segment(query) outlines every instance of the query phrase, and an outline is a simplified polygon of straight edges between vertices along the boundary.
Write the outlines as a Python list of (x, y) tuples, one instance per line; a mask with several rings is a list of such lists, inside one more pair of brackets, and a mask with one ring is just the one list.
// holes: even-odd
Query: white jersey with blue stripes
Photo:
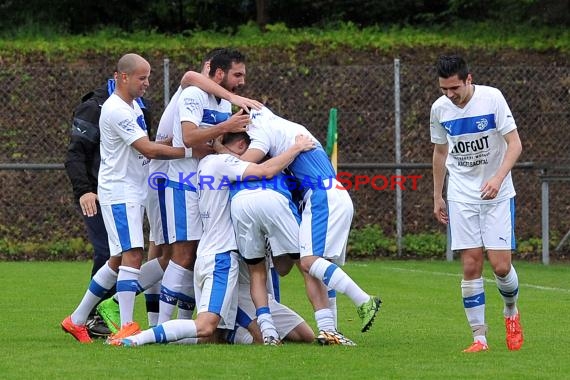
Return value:
[(98, 178), (98, 194), (99, 202), (103, 205), (131, 202), (144, 204), (147, 192), (148, 164), (150, 160), (145, 157), (133, 147), (132, 143), (141, 138), (147, 136), (147, 129), (142, 111), (136, 100), (129, 105), (117, 95), (113, 93), (104, 103), (101, 110), (100, 123), (101, 142), (100, 146), (101, 160)]
[(211, 154), (199, 161), (198, 172), (199, 182), (198, 186), (199, 208), (203, 226), (203, 233), (198, 246), (197, 256), (201, 256), (226, 252), (232, 250), (237, 250), (234, 228), (231, 219), (231, 214), (229, 201), (230, 185), (241, 177), (251, 163), (239, 159), (229, 154)]
[[(231, 117), (231, 103), (223, 99), (219, 100), (213, 95), (211, 95), (195, 86), (190, 86), (181, 91), (177, 104), (177, 112), (173, 121), (173, 138), (172, 145), (175, 147), (185, 147), (183, 140), (181, 122), (190, 122), (201, 128), (208, 128), (227, 120)], [(170, 161), (168, 175), (170, 181), (187, 183), (187, 177), (191, 183), (196, 187), (196, 175), (192, 174), (197, 172), (198, 164), (198, 159), (192, 157), (188, 158), (176, 159)]]
[(295, 137), (300, 134), (311, 137), (317, 144), (317, 148), (310, 151), (301, 153), (293, 162), (289, 167), (296, 178), (303, 182), (309, 181), (314, 184), (336, 176), (334, 169), (321, 145), (318, 141), (304, 126), (285, 119), (274, 114), (266, 106), (259, 110), (252, 110), (250, 114), (252, 122), (248, 127), (248, 133), (252, 140), (249, 148), (259, 150), (274, 157), (284, 152), (295, 143)]
[(480, 196), (480, 189), (484, 183), (494, 176), (502, 163), (507, 149), (507, 143), (503, 136), (517, 128), (508, 104), (502, 94), (498, 89), (488, 86), (476, 85), (472, 97), (464, 108), (460, 108), (444, 95), (434, 102), (431, 109), (430, 120), (431, 142), (435, 144), (448, 144), (448, 154), (446, 165), (449, 175), (447, 194), (448, 200), (470, 203), (489, 203), (511, 198), (515, 195), (515, 191), (510, 173), (505, 177), (500, 190), (496, 198), (491, 200), (482, 200)]

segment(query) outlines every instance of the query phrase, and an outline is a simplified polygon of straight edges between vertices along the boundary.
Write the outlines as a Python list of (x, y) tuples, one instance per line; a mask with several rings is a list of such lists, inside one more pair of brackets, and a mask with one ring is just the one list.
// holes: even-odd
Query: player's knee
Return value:
[(309, 325), (305, 323), (303, 327), (301, 336), (302, 340), (300, 341), (307, 343), (313, 343), (315, 340), (315, 336), (313, 331), (309, 326)]
[(493, 270), (496, 276), (501, 277), (506, 277), (509, 272), (511, 268), (511, 264), (509, 263), (498, 263), (500, 264), (496, 264)]

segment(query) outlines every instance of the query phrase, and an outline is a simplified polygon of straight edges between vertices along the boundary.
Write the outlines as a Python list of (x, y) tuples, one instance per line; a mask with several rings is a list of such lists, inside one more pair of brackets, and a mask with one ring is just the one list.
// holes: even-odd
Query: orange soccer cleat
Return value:
[(515, 316), (509, 317), (505, 317), (506, 336), (506, 340), (507, 346), (509, 350), (519, 350), (523, 344), (524, 340), (521, 323), (520, 322), (520, 315), (518, 312)]

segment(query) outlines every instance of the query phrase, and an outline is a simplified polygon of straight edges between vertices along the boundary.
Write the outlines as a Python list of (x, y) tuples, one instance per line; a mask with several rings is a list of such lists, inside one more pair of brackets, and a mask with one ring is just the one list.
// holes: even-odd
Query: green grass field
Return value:
[[(317, 345), (287, 344), (281, 347), (213, 345), (186, 346), (172, 345), (153, 345), (135, 348), (109, 347), (100, 340), (91, 345), (81, 345), (60, 330), (59, 322), (72, 311), (84, 293), (91, 264), (84, 262), (4, 262), (0, 263), (2, 290), (0, 294), (0, 378), (7, 379), (178, 379), (285, 379), (546, 379), (570, 378), (570, 330), (568, 322), (570, 311), (570, 267), (566, 265), (553, 265), (546, 267), (540, 264), (516, 263), (520, 281), (520, 307), (525, 335), (525, 344), (519, 352), (509, 352), (505, 346), (501, 299), (487, 267), (486, 272), (488, 338), (491, 351), (477, 354), (464, 354), (460, 351), (471, 342), (470, 331), (463, 312), (459, 284), (460, 262), (375, 261), (348, 263), (344, 269), (368, 291), (380, 295), (384, 302), (375, 324), (368, 333), (360, 333), (356, 310), (345, 296), (338, 296), (340, 330), (357, 343), (357, 347), (322, 347)], [(282, 280), (283, 301), (299, 312), (314, 327), (314, 320), (298, 273), (293, 273)], [(146, 322), (143, 299), (138, 297), (136, 314), (139, 322)]]

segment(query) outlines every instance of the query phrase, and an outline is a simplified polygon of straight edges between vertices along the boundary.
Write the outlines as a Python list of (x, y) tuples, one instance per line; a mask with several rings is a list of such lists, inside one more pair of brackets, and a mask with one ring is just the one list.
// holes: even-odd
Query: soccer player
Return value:
[[(82, 213), (89, 239), (93, 247), (93, 262), (91, 277), (106, 263), (110, 256), (107, 234), (101, 212), (97, 195), (98, 177), (100, 162), (100, 139), (99, 120), (102, 105), (115, 90), (115, 78), (107, 80), (105, 84), (83, 96), (81, 103), (75, 109), (73, 115), (72, 132), (66, 155), (65, 164), (66, 171), (70, 180), (77, 203)], [(86, 323), (91, 336), (107, 337), (111, 332), (101, 317), (93, 309)], [(151, 116), (147, 101), (141, 98), (136, 100), (143, 111), (146, 124), (150, 125)], [(108, 298), (114, 293), (113, 289), (107, 294)]]
[[(194, 277), (197, 306), (197, 316), (195, 320), (181, 319), (167, 321), (162, 324), (125, 339), (114, 339), (109, 342), (113, 345), (133, 346), (157, 342), (162, 343), (177, 341), (186, 338), (196, 338), (209, 339), (218, 328), (233, 330), (236, 318), (237, 308), (238, 255), (236, 251), (237, 246), (230, 216), (229, 187), (233, 181), (247, 176), (264, 177), (270, 178), (283, 170), (300, 152), (314, 148), (314, 142), (306, 136), (297, 135), (293, 145), (283, 153), (261, 164), (257, 164), (243, 161), (229, 154), (209, 155), (201, 159), (198, 168), (199, 211), (203, 224), (203, 235), (198, 246)], [(249, 143), (249, 136), (245, 133), (224, 134), (223, 143), (230, 152), (244, 153)]]
[(247, 286), (250, 290), (250, 296), (255, 306), (254, 313), (262, 333), (263, 341), (267, 344), (279, 344), (281, 339), (284, 335), (279, 334), (274, 323), (270, 306), (267, 286), (268, 276), (268, 270), (266, 258), (266, 238), (268, 239), (275, 260), (279, 261), (283, 256), (288, 255), (293, 259), (299, 260), (299, 247), (298, 242), (300, 217), (297, 206), (292, 199), (288, 177), (280, 173), (270, 180), (262, 179), (255, 181), (239, 181), (235, 183), (231, 192), (231, 214), (237, 241), (238, 250), (247, 266), (248, 272)]
[(138, 54), (125, 54), (118, 62), (115, 92), (103, 104), (100, 120), (101, 142), (101, 161), (98, 179), (98, 195), (102, 213), (108, 235), (111, 256), (107, 262), (93, 277), (83, 299), (77, 309), (61, 323), (62, 328), (83, 344), (92, 342), (85, 327), (85, 323), (88, 313), (95, 305), (116, 282), (117, 296), (120, 308), (121, 326), (118, 336), (127, 336), (139, 330), (138, 324), (133, 321), (134, 297), (141, 288), (139, 283), (140, 269), (142, 263), (144, 242), (143, 235), (143, 217), (145, 208), (149, 159), (167, 159), (184, 157), (187, 150), (154, 143), (149, 140), (142, 111), (135, 99), (143, 96), (148, 87), (151, 68), (149, 63)]
[[(169, 242), (172, 246), (172, 257), (165, 271), (162, 282), (158, 323), (162, 323), (171, 318), (175, 307), (180, 300), (189, 305), (194, 302), (192, 286), (193, 270), (198, 242), (202, 234), (202, 224), (198, 210), (198, 195), (196, 191), (196, 176), (199, 159), (213, 152), (209, 141), (227, 132), (243, 132), (249, 122), (249, 116), (242, 110), (232, 115), (231, 104), (226, 100), (220, 99), (215, 95), (198, 87), (190, 86), (181, 91), (176, 107), (177, 112), (174, 116), (173, 133), (173, 146), (184, 146), (192, 149), (192, 157), (170, 161), (168, 172), (168, 186), (165, 193)], [(232, 94), (245, 84), (245, 56), (236, 50), (218, 49), (209, 62), (209, 78)]]
[(367, 294), (339, 267), (344, 264), (347, 241), (353, 214), (353, 206), (349, 194), (336, 179), (336, 173), (326, 153), (318, 142), (305, 127), (275, 115), (266, 106), (260, 110), (251, 110), (250, 115), (252, 121), (248, 129), (252, 142), (248, 149), (240, 158), (246, 161), (259, 162), (267, 155), (274, 156), (286, 150), (291, 144), (295, 135), (304, 134), (310, 136), (317, 145), (316, 149), (301, 154), (287, 167), (301, 184), (304, 206), (301, 219), (299, 240), (300, 254), (300, 266), (304, 274), (307, 292), (315, 312), (315, 317), (319, 331), (317, 339), (323, 345), (335, 344), (352, 345), (355, 344), (337, 331), (335, 319), (335, 311), (330, 307), (327, 287), (347, 295), (354, 303), (361, 321), (361, 331), (365, 332), (369, 330), (380, 307), (380, 298)]
[[(442, 96), (435, 101), (431, 107), (430, 124), (431, 141), (434, 145), (433, 159), (434, 197), (434, 216), (440, 223), (449, 224), (451, 235), (451, 249), (460, 251), (463, 265), (463, 276), (461, 288), (465, 313), (473, 334), (473, 343), (464, 352), (478, 352), (488, 350), (486, 335), (484, 281), (482, 276), (485, 250), (494, 273), (498, 289), (504, 300), (504, 315), (508, 350), (519, 350), (523, 343), (523, 336), (517, 304), (519, 285), (517, 273), (511, 262), (511, 251), (515, 248), (514, 225), (514, 201), (515, 191), (510, 172), (521, 153), (522, 147), (513, 116), (502, 93), (496, 88), (474, 84), (467, 64), (461, 56), (440, 56), (436, 65)], [(447, 205), (443, 193), (446, 169), (449, 174), (447, 189)]]

